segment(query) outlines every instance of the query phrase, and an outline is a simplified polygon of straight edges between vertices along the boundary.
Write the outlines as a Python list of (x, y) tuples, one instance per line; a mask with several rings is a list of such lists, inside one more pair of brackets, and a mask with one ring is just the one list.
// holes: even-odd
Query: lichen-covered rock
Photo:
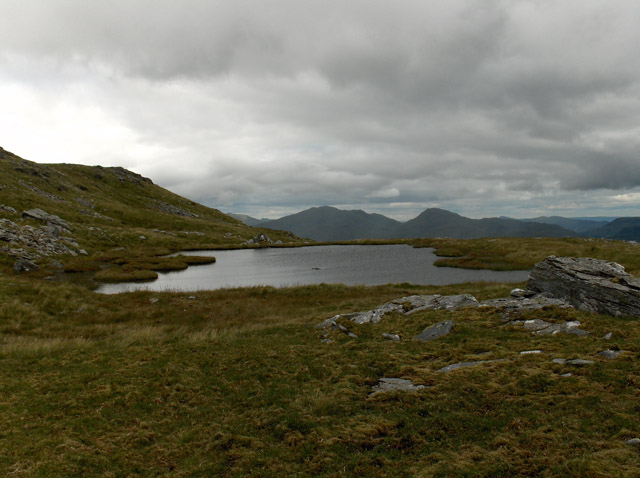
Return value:
[(550, 256), (542, 262), (537, 264), (531, 273), (527, 285), (527, 289), (536, 293), (542, 293), (567, 302), (580, 310), (615, 316), (640, 316), (640, 279), (636, 278), (625, 272), (624, 267), (616, 263), (590, 258), (578, 258)]

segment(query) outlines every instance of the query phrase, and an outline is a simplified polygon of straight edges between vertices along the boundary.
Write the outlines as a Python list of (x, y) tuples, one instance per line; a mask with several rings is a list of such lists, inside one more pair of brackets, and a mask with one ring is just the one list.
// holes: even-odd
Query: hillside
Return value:
[(640, 241), (640, 217), (621, 217), (601, 227), (590, 232), (588, 235), (592, 237), (633, 241)]
[(523, 222), (515, 219), (501, 218), (470, 219), (442, 209), (432, 208), (425, 211), (415, 218), (403, 224), (399, 229), (401, 237), (446, 237), (464, 239), (469, 239), (485, 237), (569, 237), (577, 235), (572, 232), (555, 225)]
[[(119, 167), (88, 166), (68, 164), (40, 164), (29, 161), (0, 148), (0, 266), (8, 267), (21, 257), (43, 264), (54, 261), (63, 263), (78, 262), (78, 258), (99, 256), (109, 250), (132, 251), (139, 255), (169, 252), (186, 248), (191, 249), (237, 246), (254, 237), (259, 231), (217, 210), (201, 205), (155, 185), (150, 179)], [(274, 240), (291, 241), (290, 235), (268, 231)], [(24, 212), (39, 208), (46, 216), (25, 217)]]
[(557, 225), (521, 221), (507, 218), (470, 219), (451, 212), (436, 208), (428, 209), (412, 220), (403, 223), (378, 214), (369, 214), (363, 211), (347, 211), (325, 206), (310, 209), (276, 220), (260, 223), (261, 227), (279, 230), (288, 230), (301, 237), (306, 237), (319, 241), (337, 241), (359, 239), (387, 239), (432, 237), (469, 238), (492, 237), (569, 237), (578, 235)]
[(319, 241), (337, 241), (359, 239), (375, 239), (396, 237), (396, 230), (400, 226), (399, 222), (379, 214), (370, 214), (360, 210), (342, 210), (332, 207), (325, 206), (323, 207), (316, 207), (276, 220), (268, 221), (260, 224), (261, 227), (277, 230), (291, 231), (298, 236), (309, 238)]
[(522, 221), (549, 224), (553, 224), (575, 232), (579, 234), (584, 234), (597, 229), (606, 225), (610, 221), (600, 220), (593, 220), (572, 218), (568, 218), (557, 216), (543, 216), (541, 217), (526, 219), (522, 219)]

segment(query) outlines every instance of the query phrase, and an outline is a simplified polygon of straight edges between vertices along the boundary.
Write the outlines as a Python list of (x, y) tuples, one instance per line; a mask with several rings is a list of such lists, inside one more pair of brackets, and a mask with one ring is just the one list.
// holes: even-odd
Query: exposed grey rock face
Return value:
[(531, 274), (526, 288), (536, 293), (545, 293), (554, 298), (564, 300), (580, 310), (616, 316), (640, 316), (640, 280), (626, 273), (624, 267), (616, 263), (588, 258), (575, 258), (550, 256), (542, 262), (537, 264)]
[(581, 325), (579, 321), (570, 321), (560, 324), (555, 324), (539, 319), (532, 319), (523, 322), (523, 328), (534, 331), (535, 335), (555, 335), (561, 333), (578, 335), (580, 336), (589, 334), (587, 332), (578, 328)]
[(417, 295), (405, 297), (392, 301), (393, 304), (399, 304), (404, 306), (407, 314), (418, 312), (424, 310), (455, 310), (464, 307), (477, 307), (480, 305), (476, 298), (468, 294), (446, 296), (436, 295)]
[(57, 226), (69, 232), (69, 227), (67, 223), (58, 216), (56, 215), (51, 215), (47, 213), (41, 209), (36, 208), (29, 210), (22, 212), (22, 216), (38, 220), (46, 223), (52, 225)]
[(441, 322), (437, 323), (425, 329), (418, 335), (414, 337), (416, 339), (420, 341), (427, 341), (436, 339), (443, 336), (448, 335), (451, 331), (454, 324), (455, 323), (451, 320)]
[(372, 397), (380, 393), (392, 391), (415, 391), (420, 390), (425, 388), (425, 385), (414, 385), (411, 380), (406, 379), (394, 378), (380, 378), (378, 383), (373, 387), (369, 397)]
[(36, 228), (29, 225), (20, 225), (6, 218), (0, 220), (0, 243), (6, 243), (6, 245), (0, 245), (0, 252), (16, 258), (22, 258), (32, 261), (42, 257), (63, 254), (77, 255), (79, 253), (77, 240), (69, 236), (69, 232), (65, 221), (54, 215), (50, 215), (43, 211), (38, 209), (24, 212), (30, 217), (44, 221), (45, 225)]
[(34, 263), (24, 258), (20, 258), (15, 263), (13, 268), (15, 272), (19, 273), (23, 272), (27, 272), (38, 269), (38, 266)]
[(621, 354), (621, 350), (615, 350), (607, 349), (596, 354), (604, 358), (609, 359), (615, 359)]
[(533, 295), (533, 292), (528, 292), (527, 295), (520, 295), (515, 297), (495, 299), (483, 301), (479, 306), (486, 307), (493, 307), (500, 309), (502, 317), (505, 321), (510, 321), (517, 315), (524, 311), (535, 310), (539, 310), (548, 307), (573, 308), (572, 305), (563, 300), (549, 297), (543, 294)]
[(408, 315), (412, 313), (427, 309), (434, 310), (453, 310), (464, 307), (475, 307), (479, 306), (478, 301), (471, 295), (466, 294), (464, 295), (442, 296), (438, 295), (418, 295), (403, 297), (384, 304), (372, 310), (361, 312), (337, 315), (326, 320), (315, 327), (320, 328), (325, 328), (331, 325), (341, 318), (347, 319), (359, 325), (370, 323), (375, 324), (379, 322), (385, 314), (395, 312)]

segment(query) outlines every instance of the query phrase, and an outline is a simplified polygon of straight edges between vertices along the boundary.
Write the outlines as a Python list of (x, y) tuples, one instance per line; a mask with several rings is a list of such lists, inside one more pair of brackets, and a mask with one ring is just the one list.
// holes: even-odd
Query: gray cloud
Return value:
[[(7, 136), (3, 146), (36, 161), (58, 160), (125, 165), (180, 193), (219, 208), (262, 215), (322, 204), (361, 207), (406, 218), (425, 207), (438, 206), (477, 216), (564, 210), (567, 215), (629, 210), (640, 187), (640, 63), (635, 52), (640, 42), (640, 17), (634, 0), (602, 2), (532, 0), (468, 2), (461, 0), (338, 1), (256, 0), (219, 1), (187, 0), (179, 2), (156, 0), (93, 2), (62, 0), (33, 1), (5, 0), (0, 4), (1, 18), (11, 18), (0, 31), (0, 93), (6, 113), (0, 112), (0, 125)], [(16, 112), (24, 111), (25, 118), (16, 125)]]

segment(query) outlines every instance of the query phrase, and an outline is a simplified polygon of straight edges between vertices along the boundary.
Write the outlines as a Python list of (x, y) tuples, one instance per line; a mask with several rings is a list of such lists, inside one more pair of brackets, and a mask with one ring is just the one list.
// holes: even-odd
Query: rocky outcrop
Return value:
[(36, 209), (27, 210), (22, 212), (22, 217), (34, 219), (45, 223), (51, 225), (56, 226), (62, 230), (69, 231), (69, 227), (66, 221), (65, 221), (58, 216), (49, 214), (41, 209), (35, 208)]
[(628, 274), (620, 264), (591, 258), (578, 258), (550, 256), (542, 262), (537, 264), (531, 274), (526, 288), (533, 293), (542, 294), (565, 301), (580, 310), (615, 316), (640, 316), (640, 280)]
[(80, 248), (77, 242), (71, 235), (68, 224), (58, 216), (49, 214), (39, 208), (22, 212), (23, 217), (37, 220), (44, 223), (41, 227), (35, 227), (28, 224), (20, 225), (7, 218), (0, 219), (0, 252), (20, 260), (15, 265), (16, 272), (25, 272), (34, 268), (19, 259), (23, 259), (29, 262), (44, 257), (67, 254), (75, 256), (79, 254), (87, 254), (84, 250)]

